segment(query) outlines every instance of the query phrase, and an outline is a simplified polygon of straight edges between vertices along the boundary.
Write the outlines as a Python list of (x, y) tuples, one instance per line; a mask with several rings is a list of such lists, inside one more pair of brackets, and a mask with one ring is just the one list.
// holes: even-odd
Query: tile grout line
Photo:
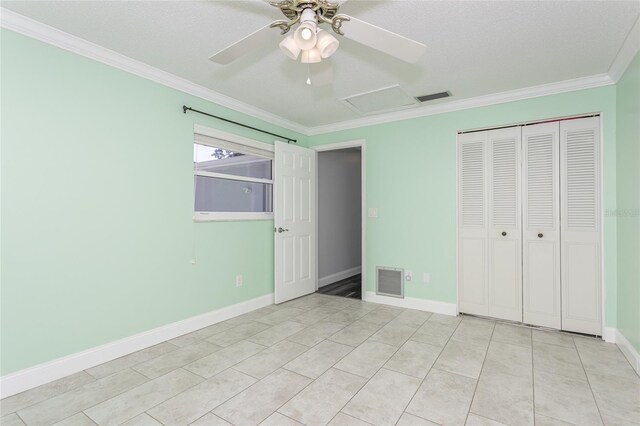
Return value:
[(487, 348), (484, 355), (482, 364), (474, 389), (473, 395), (467, 411), (467, 415), (465, 419), (465, 424), (468, 420), (468, 417), (476, 395), (477, 389), (484, 366), (491, 342), (495, 329), (496, 324), (494, 320), (493, 325), (493, 326), (487, 347)]
[[(199, 377), (203, 377), (203, 380), (196, 384), (184, 390), (179, 393), (174, 395), (151, 407), (143, 412), (147, 414), (152, 417), (154, 416), (147, 412), (158, 406), (179, 395), (192, 389), (208, 380), (209, 380), (229, 370), (233, 370), (234, 371), (248, 376), (256, 380), (255, 383), (254, 383), (247, 387), (239, 391), (219, 404), (211, 410), (204, 414), (203, 416), (210, 412), (215, 415), (216, 414), (212, 412), (221, 405), (225, 403), (229, 400), (246, 390), (252, 387), (262, 380), (251, 375), (240, 371), (232, 367), (234, 367), (240, 363), (244, 361), (244, 360), (242, 360), (237, 363), (230, 366), (223, 370), (208, 378), (204, 377), (192, 372), (191, 371), (184, 368), (186, 365), (171, 371), (174, 371), (178, 369), (181, 369), (185, 371), (193, 374)], [(245, 359), (245, 360), (250, 358), (259, 354), (273, 346), (265, 346), (265, 349), (263, 349), (257, 353), (248, 358)], [(245, 339), (235, 343), (238, 343), (244, 341), (249, 341)], [(274, 372), (272, 372), (266, 376), (264, 377), (266, 377), (272, 374)], [(153, 379), (149, 381), (156, 380), (154, 379)], [(157, 420), (161, 423), (158, 419), (155, 420)], [(214, 351), (212, 354), (215, 353)], [(130, 420), (129, 418), (127, 421)], [(263, 346), (265, 345), (260, 345)]]
[[(190, 390), (203, 383), (207, 380), (211, 379), (227, 371), (233, 369), (234, 371), (238, 371), (231, 366), (209, 378), (204, 380), (189, 388), (163, 401), (144, 411), (148, 415), (158, 421), (163, 425), (165, 424), (160, 421), (147, 412), (153, 409), (173, 398), (181, 394)], [(256, 384), (260, 380), (256, 380), (256, 382), (249, 386), (239, 391), (223, 401), (215, 407), (208, 411), (197, 419), (193, 420), (195, 421), (209, 413), (214, 415), (213, 410), (217, 408), (242, 392)], [(253, 376), (247, 375), (248, 376), (253, 378)], [(245, 373), (239, 372), (242, 374), (247, 374)], [(189, 371), (188, 369), (184, 371)]]
[(581, 366), (586, 378), (589, 389), (595, 405), (598, 412), (598, 414), (603, 425), (605, 424), (599, 405), (592, 388), (590, 382), (589, 377), (582, 361), (582, 358), (578, 349), (578, 345), (576, 345), (575, 340), (576, 339), (572, 338), (572, 342), (576, 351), (577, 354), (580, 361)]
[[(172, 396), (148, 409), (150, 410), (172, 398), (196, 386), (204, 381), (216, 376), (222, 372), (218, 373), (210, 378), (207, 378), (192, 372), (184, 368), (187, 364), (174, 369), (158, 377), (154, 378), (150, 378), (145, 375), (134, 368), (140, 365), (170, 354), (175, 352), (183, 348), (191, 346), (203, 342), (214, 344), (216, 344), (212, 342), (208, 342), (207, 338), (208, 339), (213, 337), (219, 334), (236, 328), (243, 325), (253, 322), (259, 322), (254, 320), (250, 320), (244, 323), (233, 325), (225, 330), (222, 330), (215, 333), (202, 339), (198, 338), (196, 343), (195, 343), (182, 347), (174, 344), (169, 341), (174, 339), (171, 339), (164, 341), (152, 346), (157, 346), (161, 344), (167, 344), (175, 347), (169, 351), (150, 358), (140, 362), (132, 365), (128, 367), (117, 370), (103, 377), (98, 378), (93, 375), (86, 370), (90, 369), (82, 370), (82, 371), (93, 379), (89, 382), (70, 389), (62, 393), (56, 394), (42, 400), (29, 405), (22, 408), (11, 413), (15, 413), (21, 421), (26, 424), (22, 418), (18, 413), (18, 411), (24, 410), (34, 406), (38, 404), (43, 403), (51, 399), (77, 390), (88, 384), (93, 383), (119, 373), (129, 370), (142, 376), (146, 381), (138, 385), (124, 391), (110, 398), (106, 399), (72, 414), (64, 418), (65, 419), (81, 413), (86, 416), (92, 421), (94, 421), (84, 412), (96, 406), (115, 398), (129, 391), (138, 387), (154, 381), (158, 379), (179, 369), (181, 369), (187, 372), (195, 375), (202, 378), (203, 380), (193, 386), (190, 387), (177, 394)], [(185, 333), (184, 335), (177, 337), (182, 337), (182, 336), (197, 332), (212, 326), (224, 323), (229, 320), (234, 318), (230, 318), (230, 319), (213, 324), (209, 326), (203, 327), (199, 329), (189, 333)], [(96, 367), (107, 364), (108, 363), (134, 354), (141, 351), (137, 351), (131, 353), (99, 365), (95, 366)], [(220, 349), (204, 356), (193, 361), (192, 362), (199, 360), (228, 347), (218, 345)], [(247, 339), (247, 338), (252, 337), (261, 332), (260, 331), (250, 336), (248, 336), (234, 343), (234, 344)], [(270, 326), (269, 329), (277, 325), (262, 323)], [(262, 349), (259, 353), (269, 348), (271, 346), (265, 346), (265, 349)], [(146, 413), (147, 409), (138, 414)], [(231, 366), (222, 371), (225, 371), (234, 366)], [(346, 307), (341, 310), (346, 310), (350, 307)], [(303, 324), (307, 328), (310, 326)], [(378, 309), (380, 307), (376, 307), (374, 310)], [(142, 351), (148, 348), (145, 348), (140, 350)], [(288, 321), (288, 319), (284, 321), (282, 322)], [(28, 390), (24, 392), (31, 391)]]
[[(137, 364), (129, 368), (147, 378), (151, 381), (170, 373), (178, 369), (207, 357), (224, 349), (225, 348), (203, 340), (194, 344), (188, 345), (178, 349), (188, 348), (196, 345), (200, 343), (209, 343), (219, 347), (219, 349), (204, 355), (185, 364), (175, 368), (157, 377), (153, 378), (149, 377), (140, 371), (135, 368), (138, 367), (142, 364), (146, 363), (147, 361)], [(185, 369), (187, 371), (205, 379), (206, 380), (207, 378), (198, 374)], [(176, 351), (172, 351), (160, 356), (168, 355)], [(156, 357), (148, 361), (150, 361), (161, 357)]]
[[(154, 379), (151, 379), (134, 369), (133, 367), (137, 366), (143, 363), (160, 357), (164, 355), (169, 354), (179, 349), (181, 349), (181, 347), (174, 345), (177, 348), (173, 350), (166, 353), (142, 362), (133, 366), (127, 368), (129, 369), (136, 372), (136, 373), (141, 374), (144, 378), (148, 379), (147, 381), (133, 388), (127, 390), (106, 400), (92, 406), (72, 415), (75, 415), (81, 412), (93, 421), (93, 419), (86, 414), (85, 411), (103, 403), (119, 396), (131, 390), (148, 383), (158, 379), (170, 373), (179, 369), (183, 369), (182, 370), (195, 375), (199, 377), (203, 378), (203, 380), (192, 386), (186, 389), (181, 392), (170, 397), (147, 409), (147, 410), (143, 411), (130, 419), (125, 420), (128, 421), (140, 414), (144, 413), (148, 415), (161, 423), (158, 419), (156, 419), (150, 414), (147, 412), (149, 411), (156, 407), (177, 396), (189, 390), (190, 390), (199, 385), (205, 381), (210, 379), (222, 373), (231, 369), (235, 371), (239, 371), (233, 368), (233, 367), (243, 361), (241, 361), (237, 363), (230, 366), (224, 370), (208, 378), (205, 377), (192, 372), (191, 371), (184, 368), (187, 365), (184, 365), (173, 370)], [(211, 412), (214, 416), (213, 410), (239, 394), (248, 389), (254, 386), (259, 382), (263, 379), (261, 379), (257, 378), (248, 374), (246, 375), (255, 379), (256, 379), (256, 382), (244, 389), (238, 392), (221, 403), (208, 412)], [(264, 331), (290, 320), (291, 319), (285, 319), (285, 320), (278, 324), (266, 324), (270, 326), (270, 327), (264, 330), (258, 332), (250, 336), (248, 336), (242, 339), (237, 342), (232, 343), (232, 345), (243, 341), (249, 341), (247, 339), (256, 335)], [(217, 334), (222, 333), (228, 330), (231, 330), (239, 326), (244, 325), (248, 323), (254, 322), (258, 322), (260, 321), (251, 320), (246, 323), (240, 324), (239, 324), (230, 328), (226, 330), (223, 330), (218, 333), (215, 333), (205, 339), (199, 339), (198, 338), (199, 342), (204, 342), (211, 337), (212, 337)], [(198, 360), (206, 357), (221, 350), (226, 348), (227, 347), (231, 346), (230, 344), (229, 346), (223, 347), (221, 346), (219, 350), (213, 352), (198, 359)], [(274, 345), (270, 346), (267, 346), (259, 352), (253, 355), (252, 356), (252, 357), (259, 354), (263, 352), (273, 346)], [(301, 354), (299, 356), (307, 352), (313, 348), (314, 347), (307, 347), (307, 350), (306, 350)], [(290, 398), (291, 399), (297, 395), (304, 390), (304, 388)], [(317, 379), (311, 379), (312, 381), (305, 388), (315, 381)], [(271, 415), (277, 411), (277, 410), (282, 407), (280, 405)], [(309, 326), (305, 324), (300, 323), (298, 323), (307, 326), (304, 328), (308, 328)], [(286, 340), (286, 338), (276, 343), (276, 344)], [(283, 367), (279, 367), (278, 369), (274, 370), (274, 372), (281, 368)], [(266, 376), (268, 376), (274, 373), (272, 371), (271, 373)], [(124, 370), (117, 371), (120, 372), (125, 370), (127, 369), (122, 369)], [(245, 374), (247, 373), (240, 372), (240, 373)], [(349, 309), (348, 307), (343, 310)], [(214, 344), (216, 343), (210, 342), (208, 342)], [(193, 346), (191, 345), (187, 345), (187, 347), (189, 346)], [(327, 340), (326, 338), (322, 341)], [(306, 376), (301, 375), (305, 378)], [(295, 373), (293, 374), (299, 374), (297, 373), (293, 372)], [(265, 324), (267, 323), (263, 323), (261, 324)], [(303, 345), (301, 346), (305, 346), (307, 345)], [(247, 358), (247, 359), (251, 358), (251, 357)], [(197, 361), (197, 360), (193, 361), (193, 362)], [(207, 414), (205, 412), (205, 414), (203, 416)], [(336, 363), (339, 362), (338, 360)], [(349, 373), (352, 374), (354, 373)]]
[[(91, 421), (95, 423), (92, 418), (85, 413), (85, 410), (88, 410), (109, 400), (138, 387), (153, 381), (153, 380), (132, 369), (132, 367), (127, 367), (126, 369), (119, 370), (99, 379), (94, 380), (94, 381), (60, 394), (51, 397), (32, 405), (31, 407), (36, 405), (47, 401), (51, 399), (71, 392), (79, 389), (88, 384), (91, 384), (103, 379), (110, 377), (117, 374), (122, 373), (127, 370), (131, 370), (131, 372), (135, 373), (143, 377), (146, 381), (123, 391), (123, 392), (101, 401), (89, 407), (83, 409), (77, 412), (71, 414), (63, 419), (59, 420), (58, 422), (62, 421), (77, 414), (81, 413), (88, 417)], [(19, 411), (21, 411), (30, 407), (26, 407)], [(28, 424), (24, 420), (23, 423)]]
[[(285, 405), (292, 399), (296, 397), (298, 395), (317, 380), (317, 378), (315, 379), (310, 378), (299, 373), (293, 372), (281, 366), (266, 376), (265, 377), (269, 376), (280, 369), (283, 369), (294, 374), (300, 375), (300, 376), (311, 380), (311, 382), (296, 393), (290, 398), (282, 404), (279, 406), (264, 419), (263, 419), (259, 422), (262, 422), (272, 415), (277, 412), (282, 415), (289, 418), (289, 417), (278, 411), (281, 408)], [(318, 343), (314, 346), (310, 347), (306, 347), (308, 348), (306, 351), (299, 355), (300, 356), (305, 353), (314, 348), (324, 341), (328, 340), (328, 338), (324, 339)], [(234, 397), (238, 395), (239, 393), (243, 392), (248, 389), (249, 389), (254, 386), (262, 380), (263, 379), (258, 379), (255, 383), (250, 386), (246, 388), (242, 391), (238, 392), (238, 394), (234, 395)], [(220, 406), (224, 404), (223, 402), (216, 407), (210, 411), (213, 415), (217, 415), (212, 411), (214, 410)], [(330, 367), (325, 372), (334, 367), (332, 366), (334, 365), (340, 361), (341, 360), (339, 360)], [(339, 310), (340, 313), (344, 310), (349, 309), (349, 307), (345, 307), (343, 310)], [(340, 330), (336, 332), (336, 333), (347, 327), (349, 324), (348, 325), (344, 327)], [(228, 402), (231, 398), (229, 398), (229, 399), (224, 402)], [(308, 326), (304, 328), (308, 328), (311, 326)], [(307, 346), (305, 345), (301, 345), (305, 347)], [(233, 366), (232, 366), (228, 368), (233, 368)], [(227, 421), (229, 420), (225, 419), (223, 420)], [(253, 376), (248, 375), (252, 378)], [(282, 340), (286, 340), (286, 337), (285, 339)], [(347, 356), (348, 354), (344, 355)], [(233, 369), (236, 371), (238, 370)], [(331, 302), (326, 302), (329, 303)], [(294, 307), (296, 306), (291, 306)], [(297, 342), (292, 342), (295, 343)], [(233, 364), (236, 365), (238, 364)], [(247, 373), (242, 373), (245, 374)], [(352, 374), (354, 373), (349, 373)], [(294, 420), (296, 419), (291, 419)]]
[[(440, 350), (440, 351), (429, 369), (420, 383), (416, 390), (403, 410), (403, 414), (406, 413), (406, 408), (410, 405), (421, 386), (423, 385), (432, 369), (434, 369), (434, 365), (436, 364), (444, 349), (450, 342), (452, 337), (455, 333), (463, 320), (461, 315), (456, 315), (456, 317), (460, 319), (447, 340)], [(430, 318), (435, 314), (432, 312), (430, 316), (425, 323), (428, 322)], [(422, 326), (421, 325), (411, 337), (415, 335)], [(409, 413), (408, 414), (414, 415), (416, 414)], [(423, 418), (419, 416), (415, 417)], [(424, 419), (430, 421), (432, 420), (426, 419)]]
[[(64, 392), (50, 396), (41, 400), (39, 400), (21, 408), (2, 415), (2, 417), (15, 413), (17, 415), (19, 410), (20, 411), (24, 410), (46, 401), (57, 396), (65, 394), (76, 390), (84, 386), (97, 381), (95, 377), (88, 373), (84, 369), (79, 372), (57, 379), (60, 380), (70, 377), (81, 372), (86, 373), (92, 380), (86, 383), (79, 384), (75, 387), (69, 389)], [(22, 394), (33, 391), (39, 388), (40, 386), (38, 387), (26, 390), (17, 394), (1, 399), (4, 401)], [(54, 381), (41, 385), (41, 386), (45, 386), (56, 381)]]
[[(96, 381), (112, 375), (119, 372), (123, 371), (127, 369), (133, 369), (133, 367), (137, 366), (143, 363), (154, 360), (164, 355), (174, 352), (181, 348), (178, 346), (173, 344), (168, 341), (163, 341), (155, 345), (122, 356), (90, 368), (83, 370), (82, 371), (88, 374), (96, 380)], [(92, 375), (88, 370), (113, 362), (131, 355), (135, 354), (162, 344), (168, 344), (175, 347), (174, 349), (150, 358), (122, 369), (114, 371), (106, 376), (100, 377), (99, 378)]]
[[(336, 367), (337, 370), (360, 377), (366, 379), (366, 381), (353, 395), (337, 412), (329, 421), (329, 423), (340, 413), (342, 409), (348, 405), (351, 401), (370, 381), (377, 373), (381, 369), (382, 369), (386, 362), (369, 378), (363, 377), (357, 374), (351, 372), (347, 372)], [(283, 404), (274, 411), (277, 412), (284, 415), (284, 414), (277, 411), (298, 395), (302, 392), (313, 383), (318, 379), (314, 379), (314, 380), (302, 389)], [(389, 322), (383, 325), (377, 330), (368, 337), (361, 343), (353, 349), (350, 353), (345, 355), (341, 360), (344, 358), (354, 351), (368, 340), (376, 333), (390, 322), (394, 320), (390, 320)], [(335, 368), (335, 366), (340, 360), (338, 360), (330, 367), (326, 370), (324, 374), (332, 368)], [(402, 345), (389, 357), (389, 359), (395, 355)], [(369, 313), (379, 309), (377, 306), (376, 308), (364, 315), (366, 316)], [(349, 416), (363, 421), (363, 420), (353, 416)], [(407, 309), (403, 308), (402, 307), (401, 313)], [(354, 323), (359, 320), (354, 320), (350, 325)], [(397, 318), (399, 314), (394, 317), (394, 319)], [(338, 341), (333, 343), (339, 343)], [(369, 423), (366, 420), (365, 423)], [(349, 308), (344, 308), (347, 309)], [(351, 345), (346, 345), (349, 346)]]
[[(80, 412), (87, 416), (90, 420), (97, 424), (85, 411), (89, 410), (101, 404), (111, 400), (120, 396), (134, 389), (152, 382), (158, 379), (174, 372), (180, 369), (188, 373), (193, 374), (201, 378), (203, 377), (183, 368), (183, 366), (175, 369), (155, 379), (150, 379), (143, 383), (139, 385), (126, 390), (114, 396), (82, 410)], [(148, 414), (147, 411), (152, 409), (159, 405), (180, 394), (197, 386), (202, 383), (207, 379), (203, 378), (203, 380), (176, 394), (147, 409), (124, 421), (122, 423), (126, 422), (134, 418), (143, 413)], [(139, 374), (146, 378), (147, 377), (141, 374), (131, 368), (128, 368)]]
[[(142, 414), (146, 414), (147, 415), (158, 422), (159, 423), (164, 426), (167, 426), (163, 422), (156, 418), (148, 412), (148, 410), (142, 413), (138, 414), (139, 415), (133, 417), (132, 419), (138, 416)], [(131, 419), (128, 420), (122, 423), (125, 423)]]
[(17, 411), (13, 413), (21, 420), (24, 425), (28, 425), (27, 424), (24, 420), (19, 414)]
[[(278, 411), (280, 407), (275, 411), (262, 421), (261, 423), (276, 413), (281, 415), (295, 422), (302, 424), (306, 426), (307, 425), (298, 420), (292, 418), (285, 414)], [(298, 395), (297, 393), (296, 395)]]
[(531, 364), (532, 368), (531, 372), (532, 382), (532, 402), (533, 416), (534, 426), (536, 423), (536, 417), (535, 386), (535, 373), (534, 350), (534, 345), (533, 336), (534, 334), (532, 330), (530, 334), (531, 350)]

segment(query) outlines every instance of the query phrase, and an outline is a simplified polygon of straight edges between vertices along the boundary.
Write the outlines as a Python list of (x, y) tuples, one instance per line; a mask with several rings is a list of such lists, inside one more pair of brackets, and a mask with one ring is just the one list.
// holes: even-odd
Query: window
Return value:
[(198, 126), (196, 126), (194, 146), (194, 217), (195, 221), (273, 219), (273, 146)]

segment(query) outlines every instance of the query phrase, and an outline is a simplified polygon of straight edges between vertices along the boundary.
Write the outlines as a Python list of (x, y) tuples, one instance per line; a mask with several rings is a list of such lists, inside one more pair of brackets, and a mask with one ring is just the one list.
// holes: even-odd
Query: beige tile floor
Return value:
[(453, 317), (362, 302), (356, 300), (316, 294), (276, 306), (266, 307), (115, 360), (1, 401), (2, 425), (200, 425), (434, 425), (530, 425), (621, 425), (640, 424), (640, 380), (617, 347), (595, 339), (530, 329), (469, 317)]

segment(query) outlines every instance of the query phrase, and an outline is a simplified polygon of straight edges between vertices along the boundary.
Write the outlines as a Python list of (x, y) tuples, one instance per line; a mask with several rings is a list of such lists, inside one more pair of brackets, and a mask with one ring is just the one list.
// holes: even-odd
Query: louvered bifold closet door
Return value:
[(458, 272), (459, 306), (460, 312), (485, 316), (489, 314), (488, 303), (488, 260), (487, 243), (488, 229), (487, 206), (487, 163), (486, 158), (487, 132), (478, 132), (458, 135)]
[(560, 250), (559, 183), (559, 122), (553, 122), (522, 127), (523, 183), (523, 318), (524, 323), (560, 329), (561, 324)]
[(489, 316), (518, 322), (522, 321), (522, 243), (521, 236), (520, 173), (521, 133), (520, 126), (488, 131), (488, 181), (489, 223), (488, 254), (489, 280)]
[(560, 139), (562, 220), (561, 226), (562, 242), (562, 329), (582, 333), (602, 335), (601, 318), (601, 285), (600, 232), (600, 138), (599, 117), (562, 121), (560, 125), (561, 141)]

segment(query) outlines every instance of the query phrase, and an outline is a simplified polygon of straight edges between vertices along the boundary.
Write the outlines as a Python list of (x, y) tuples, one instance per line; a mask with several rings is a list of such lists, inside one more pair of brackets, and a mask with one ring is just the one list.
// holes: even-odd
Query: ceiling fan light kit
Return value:
[(284, 36), (297, 24), (293, 34), (288, 34), (278, 45), (287, 57), (296, 60), (300, 57), (301, 62), (307, 64), (320, 62), (336, 52), (340, 43), (330, 32), (320, 29), (319, 25), (326, 24), (330, 25), (334, 33), (409, 63), (416, 63), (424, 54), (427, 47), (423, 44), (347, 15), (336, 13), (343, 3), (332, 3), (327, 0), (264, 0), (269, 4), (280, 9), (287, 19), (278, 20), (231, 45), (210, 57), (212, 61), (222, 64), (227, 64), (261, 46), (266, 32), (272, 28), (279, 28)]
[(290, 34), (282, 40), (279, 44), (280, 49), (284, 52), (286, 56), (293, 60), (297, 59), (301, 51), (294, 39), (293, 35)]
[(294, 33), (294, 39), (299, 48), (303, 50), (311, 49), (315, 47), (317, 40), (317, 20), (315, 12), (311, 9), (304, 9), (300, 17), (300, 24)]
[(329, 57), (335, 53), (339, 46), (339, 41), (327, 31), (319, 29), (317, 33), (317, 39), (316, 48), (319, 49), (322, 58), (325, 59)]
[(321, 62), (321, 55), (320, 51), (317, 47), (312, 49), (302, 51), (301, 60), (302, 63), (307, 64), (317, 63)]

